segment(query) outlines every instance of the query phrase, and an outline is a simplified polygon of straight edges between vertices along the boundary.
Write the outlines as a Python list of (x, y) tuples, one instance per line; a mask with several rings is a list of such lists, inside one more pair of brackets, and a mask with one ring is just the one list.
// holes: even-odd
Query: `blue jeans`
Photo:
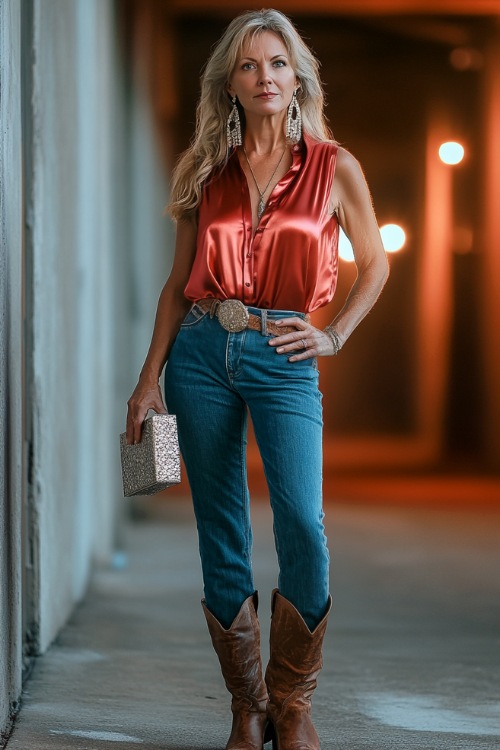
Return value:
[[(248, 329), (235, 333), (226, 332), (215, 317), (194, 305), (184, 320), (170, 353), (165, 373), (165, 394), (169, 411), (177, 415), (180, 445), (190, 484), (197, 523), (206, 605), (226, 629), (230, 626), (245, 599), (254, 592), (251, 560), (252, 536), (246, 467), (247, 415), (249, 410), (263, 462), (274, 520), (273, 526), (279, 566), (278, 586), (281, 594), (295, 606), (312, 630), (325, 613), (329, 591), (329, 556), (323, 523), (322, 494), (322, 407), (315, 359), (289, 363), (287, 354), (279, 354), (268, 344), (270, 333)], [(268, 320), (298, 315), (290, 311), (266, 311)], [(260, 315), (263, 311), (249, 307), (249, 312)]]

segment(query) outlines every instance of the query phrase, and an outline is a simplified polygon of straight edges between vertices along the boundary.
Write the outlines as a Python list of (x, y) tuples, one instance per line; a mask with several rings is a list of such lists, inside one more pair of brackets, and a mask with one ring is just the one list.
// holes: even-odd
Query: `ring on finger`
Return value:
[(307, 343), (305, 339), (301, 339), (301, 343), (303, 344), (303, 348), (306, 349), (307, 349)]

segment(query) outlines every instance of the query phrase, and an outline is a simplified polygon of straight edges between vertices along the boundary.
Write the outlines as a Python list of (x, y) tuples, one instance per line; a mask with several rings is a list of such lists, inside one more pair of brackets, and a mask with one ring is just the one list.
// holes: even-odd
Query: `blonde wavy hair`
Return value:
[[(190, 146), (181, 156), (173, 172), (171, 199), (168, 210), (176, 221), (195, 212), (201, 200), (203, 184), (212, 173), (226, 163), (229, 155), (226, 130), (226, 123), (233, 104), (226, 87), (245, 43), (265, 31), (275, 32), (282, 40), (299, 83), (297, 98), (301, 108), (303, 129), (314, 138), (320, 141), (328, 141), (332, 139), (324, 113), (324, 94), (319, 75), (319, 62), (305, 43), (290, 20), (282, 13), (271, 8), (259, 11), (248, 11), (238, 16), (231, 22), (214, 48), (205, 66), (201, 79), (201, 93), (196, 112), (196, 130)], [(244, 114), (240, 107), (241, 122), (244, 127)]]

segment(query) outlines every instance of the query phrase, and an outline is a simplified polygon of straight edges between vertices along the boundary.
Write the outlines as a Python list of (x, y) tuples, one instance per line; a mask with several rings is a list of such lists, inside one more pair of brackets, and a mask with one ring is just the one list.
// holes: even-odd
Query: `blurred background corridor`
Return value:
[[(124, 428), (126, 404), (147, 350), (157, 299), (172, 262), (174, 228), (165, 213), (172, 167), (192, 136), (200, 73), (211, 47), (235, 13), (262, 5), (235, 0), (0, 0), (0, 731), (6, 739), (18, 710), (21, 691), (37, 657), (46, 652), (86, 593), (93, 572), (107, 570), (124, 558), (134, 518), (162, 521), (173, 496), (123, 501), (117, 437)], [(289, 14), (321, 61), (329, 121), (335, 138), (359, 159), (365, 171), (391, 263), (391, 277), (378, 304), (338, 357), (320, 362), (325, 424), (325, 501), (328, 509), (343, 504), (365, 509), (355, 515), (360, 529), (379, 512), (391, 528), (387, 507), (459, 512), (465, 525), (474, 517), (498, 520), (500, 486), (500, 0), (290, 0), (272, 5)], [(248, 456), (252, 494), (265, 505), (266, 488), (254, 442), (250, 438)], [(337, 301), (344, 299), (356, 272), (344, 237)], [(317, 325), (327, 325), (338, 303), (316, 312)], [(179, 508), (190, 506), (186, 480), (175, 493)]]

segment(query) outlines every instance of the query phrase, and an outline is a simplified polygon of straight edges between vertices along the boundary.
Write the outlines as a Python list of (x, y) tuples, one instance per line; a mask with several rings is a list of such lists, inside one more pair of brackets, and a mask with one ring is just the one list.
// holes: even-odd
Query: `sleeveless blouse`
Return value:
[(336, 144), (319, 142), (305, 135), (301, 143), (292, 148), (293, 162), (291, 168), (272, 191), (255, 233), (252, 229), (252, 217), (249, 188), (236, 151), (229, 158), (224, 168), (205, 184), (199, 210), (196, 254), (184, 296), (193, 302), (202, 298), (240, 299), (245, 305), (268, 309), (287, 310), (309, 313), (330, 302), (335, 292), (338, 272), (338, 219), (327, 211), (335, 170), (337, 150)]

